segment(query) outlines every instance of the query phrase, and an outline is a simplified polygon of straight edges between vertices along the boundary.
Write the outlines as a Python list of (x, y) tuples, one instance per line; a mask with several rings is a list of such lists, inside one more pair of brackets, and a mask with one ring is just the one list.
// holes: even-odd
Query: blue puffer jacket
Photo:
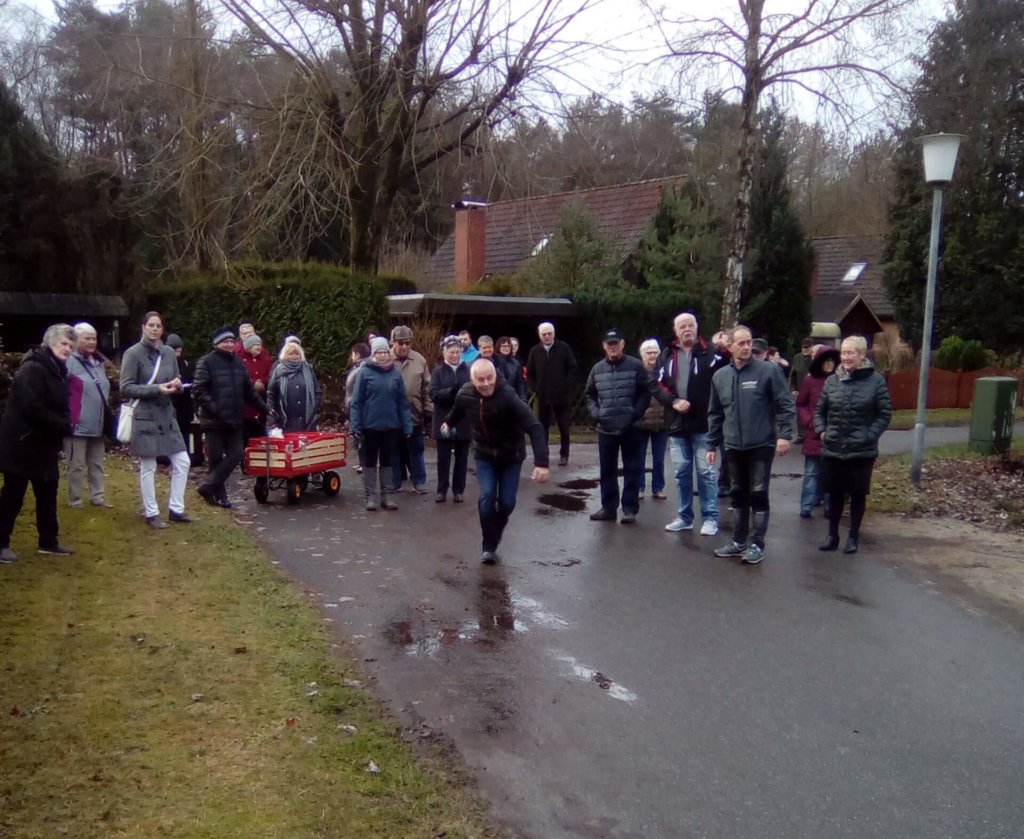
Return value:
[(353, 398), (350, 408), (350, 422), (353, 433), (362, 434), (367, 429), (378, 431), (399, 430), (405, 435), (411, 435), (413, 428), (412, 413), (401, 372), (391, 364), (386, 370), (369, 361), (361, 367), (355, 380)]
[(614, 362), (604, 359), (595, 364), (589, 374), (585, 390), (587, 406), (591, 416), (597, 423), (599, 432), (607, 434), (619, 434), (635, 426), (643, 416), (650, 402), (649, 381), (648, 374), (641, 361), (634, 357), (625, 355)]

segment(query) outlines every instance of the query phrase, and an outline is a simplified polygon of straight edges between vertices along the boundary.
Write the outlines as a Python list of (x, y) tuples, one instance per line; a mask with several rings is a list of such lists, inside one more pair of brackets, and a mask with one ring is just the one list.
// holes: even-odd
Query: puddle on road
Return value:
[(586, 506), (586, 501), (582, 498), (577, 497), (573, 495), (557, 493), (542, 494), (538, 498), (539, 502), (555, 509), (566, 512), (580, 512), (584, 510)]
[(559, 483), (557, 486), (564, 489), (576, 490), (593, 489), (599, 487), (599, 481), (592, 479), (575, 479), (568, 481)]

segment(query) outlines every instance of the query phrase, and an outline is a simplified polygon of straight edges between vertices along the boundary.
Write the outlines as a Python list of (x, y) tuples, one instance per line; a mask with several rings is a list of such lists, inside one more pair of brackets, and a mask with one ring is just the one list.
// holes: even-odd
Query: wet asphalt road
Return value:
[[(346, 469), (339, 498), (308, 495), (298, 507), (285, 507), (282, 492), (256, 511), (253, 526), (280, 565), (317, 596), (334, 631), (354, 639), (380, 694), (401, 718), (449, 735), (476, 776), (500, 823), (523, 837), (1018, 837), (1024, 834), (1024, 650), (1021, 638), (898, 569), (900, 546), (875, 543), (868, 518), (860, 556), (819, 554), (822, 519), (802, 520), (796, 515), (801, 457), (777, 459), (766, 562), (755, 568), (712, 557), (712, 549), (728, 538), (664, 532), (676, 502), (645, 500), (636, 526), (589, 522), (587, 514), (597, 508), (596, 445), (574, 447), (571, 467), (552, 469), (552, 484), (537, 486), (524, 478), (497, 567), (480, 566), (474, 478), (463, 506), (403, 492), (399, 512), (363, 512), (358, 475)], [(906, 448), (910, 435), (889, 434), (886, 448)], [(963, 440), (965, 429), (942, 432)]]

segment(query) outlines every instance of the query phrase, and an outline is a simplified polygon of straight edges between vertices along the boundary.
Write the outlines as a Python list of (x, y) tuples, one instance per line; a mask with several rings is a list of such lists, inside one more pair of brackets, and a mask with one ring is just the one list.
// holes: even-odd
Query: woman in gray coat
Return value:
[(185, 513), (184, 496), (190, 461), (178, 423), (171, 397), (182, 390), (175, 351), (161, 342), (164, 329), (162, 317), (158, 312), (148, 312), (143, 319), (141, 340), (124, 353), (120, 375), (120, 391), (127, 400), (136, 400), (130, 449), (140, 459), (140, 485), (145, 518), (150, 527), (161, 529), (168, 525), (160, 517), (156, 498), (155, 477), (158, 456), (170, 458), (172, 469), (168, 518), (170, 522), (187, 523), (193, 520)]

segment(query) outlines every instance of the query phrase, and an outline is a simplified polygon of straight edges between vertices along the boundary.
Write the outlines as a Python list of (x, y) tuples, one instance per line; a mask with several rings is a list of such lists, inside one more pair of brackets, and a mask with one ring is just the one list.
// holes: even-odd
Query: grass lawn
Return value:
[[(926, 410), (926, 423), (928, 427), (969, 426), (971, 421), (971, 408), (940, 408)], [(890, 426), (891, 430), (906, 430), (913, 429), (916, 421), (916, 409), (894, 410)], [(1016, 410), (1016, 417), (1019, 421), (1024, 419), (1024, 406)]]
[[(70, 559), (36, 555), (31, 492), (12, 540), (20, 559), (0, 571), (0, 837), (116, 837), (303, 838), (480, 837), (488, 835), (479, 806), (459, 776), (434, 759), (416, 756), (360, 685), (356, 665), (330, 644), (320, 616), (274, 569), (268, 558), (226, 512), (203, 507), (197, 524), (150, 531), (137, 513), (137, 478), (123, 460), (108, 459), (108, 495), (116, 510), (70, 510), (61, 504), (61, 541), (77, 550)], [(166, 499), (165, 477), (157, 496)]]

